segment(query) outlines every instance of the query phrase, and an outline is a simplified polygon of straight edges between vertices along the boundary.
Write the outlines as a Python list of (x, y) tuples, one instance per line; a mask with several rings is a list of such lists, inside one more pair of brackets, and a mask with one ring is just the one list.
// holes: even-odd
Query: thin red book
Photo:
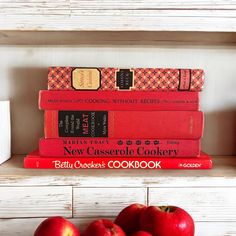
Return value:
[(48, 73), (48, 90), (53, 90), (116, 90), (125, 91), (129, 90), (136, 91), (201, 91), (204, 83), (204, 71), (201, 69), (186, 69), (164, 68), (132, 68), (128, 69), (114, 68), (105, 68), (101, 67), (97, 68), (71, 67), (50, 67)]
[(210, 156), (204, 153), (203, 153), (198, 157), (173, 158), (167, 157), (136, 157), (121, 158), (112, 156), (106, 157), (94, 157), (96, 158), (86, 157), (69, 158), (65, 157), (43, 157), (39, 155), (38, 151), (34, 151), (25, 157), (24, 162), (24, 168), (53, 169), (152, 169), (156, 170), (163, 169), (208, 169), (212, 168), (212, 161)]
[(109, 110), (113, 111), (118, 110), (142, 110), (146, 110), (150, 111), (155, 110), (177, 110), (181, 111), (188, 110), (194, 111), (199, 109), (199, 92), (148, 92), (138, 91), (134, 92), (130, 91), (125, 92), (115, 91), (101, 91), (97, 92), (85, 91), (54, 91), (42, 90), (39, 94), (39, 108), (45, 110)]
[(39, 142), (39, 152), (41, 156), (52, 156), (75, 157), (98, 157), (103, 156), (128, 157), (141, 157), (139, 156), (148, 157), (164, 157), (162, 156), (171, 157), (199, 156), (200, 152), (200, 140), (181, 140), (151, 139), (119, 139), (97, 138), (66, 138), (48, 139), (42, 138)]
[(45, 113), (45, 120), (44, 124), (45, 132), (45, 138), (72, 137), (102, 137), (122, 139), (138, 139), (136, 138), (145, 139), (199, 139), (202, 137), (203, 129), (203, 113), (199, 111), (122, 111), (61, 111), (47, 110)]

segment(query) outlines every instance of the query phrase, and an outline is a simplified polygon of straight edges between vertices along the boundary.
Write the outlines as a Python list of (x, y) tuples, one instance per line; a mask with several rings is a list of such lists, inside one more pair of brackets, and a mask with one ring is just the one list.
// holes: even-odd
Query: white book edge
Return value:
[(11, 157), (11, 134), (10, 115), (10, 101), (0, 101), (0, 164), (1, 164), (6, 161)]

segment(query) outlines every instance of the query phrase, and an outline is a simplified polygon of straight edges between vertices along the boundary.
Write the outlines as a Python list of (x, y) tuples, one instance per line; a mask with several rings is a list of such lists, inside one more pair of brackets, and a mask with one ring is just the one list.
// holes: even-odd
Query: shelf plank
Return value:
[(133, 32), (125, 31), (88, 31), (18, 31), (14, 31), (0, 30), (0, 45), (77, 45), (102, 45), (106, 46), (113, 45), (160, 45), (178, 45), (211, 45), (236, 45), (236, 32), (175, 32), (162, 31), (158, 32), (138, 31)]
[[(47, 187), (38, 187), (0, 187), (0, 218), (10, 218), (39, 217), (46, 217), (58, 215), (61, 215), (65, 217), (72, 217), (72, 187), (68, 186), (63, 186), (57, 187), (53, 186)], [(37, 185), (37, 183), (34, 184)]]
[(131, 204), (135, 202), (143, 204), (147, 204), (147, 188), (73, 188), (73, 217), (101, 217), (105, 218), (114, 216), (118, 214), (122, 209)]
[[(1, 220), (0, 218), (0, 235), (16, 236), (32, 236), (34, 231), (37, 227), (44, 219), (45, 218), (32, 218), (30, 219), (7, 219)], [(236, 234), (236, 223), (234, 222), (195, 222), (196, 230), (195, 236), (201, 236), (206, 234), (206, 233), (211, 236), (220, 236), (224, 235), (235, 236)], [(78, 227), (80, 228), (81, 232), (88, 226), (88, 224), (97, 219), (98, 218), (86, 218), (82, 219), (76, 218), (72, 218), (74, 219), (68, 219), (71, 221)], [(22, 225), (24, 225), (24, 229), (22, 231)]]
[(191, 214), (194, 220), (199, 221), (210, 221), (214, 222), (221, 221), (236, 221), (236, 213), (235, 215), (236, 207), (236, 200), (235, 196), (236, 192), (236, 188), (222, 188), (213, 187), (209, 188), (179, 188), (177, 192), (175, 188), (149, 188), (149, 205), (172, 205), (181, 207)]
[(121, 0), (117, 1), (105, 0), (107, 1), (97, 0), (91, 1), (87, 0), (71, 1), (67, 0), (51, 1), (41, 1), (25, 0), (12, 2), (7, 0), (1, 0), (0, 17), (0, 30), (18, 31), (113, 31), (193, 31), (216, 32), (236, 32), (236, 1), (225, 1), (221, 0), (211, 1), (192, 1), (174, 0), (170, 1), (158, 0), (147, 0), (127, 1)]
[(215, 9), (236, 9), (236, 0), (193, 0), (189, 1), (183, 0), (130, 0), (116, 0), (118, 1), (110, 0), (63, 0), (45, 0), (47, 1), (39, 0), (36, 1), (30, 0), (13, 1), (7, 0), (1, 0), (2, 7), (6, 9), (32, 8), (37, 9), (49, 9), (53, 10), (56, 6), (58, 10), (65, 11), (71, 9), (101, 9), (105, 10), (126, 9), (162, 9)]
[(39, 186), (58, 185), (66, 185), (82, 187), (199, 187), (207, 187), (212, 186), (221, 187), (236, 187), (236, 156), (218, 156), (213, 158), (213, 164), (214, 168), (210, 170), (137, 170), (90, 170), (48, 170), (26, 169), (23, 168), (23, 156), (15, 156), (0, 167), (0, 186), (34, 186), (36, 182)]

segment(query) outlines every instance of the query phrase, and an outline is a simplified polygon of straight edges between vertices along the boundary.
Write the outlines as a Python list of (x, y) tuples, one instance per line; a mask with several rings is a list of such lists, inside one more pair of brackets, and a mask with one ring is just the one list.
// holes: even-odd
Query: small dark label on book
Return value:
[(106, 111), (59, 111), (58, 116), (58, 123), (59, 137), (108, 137), (108, 112)]
[(116, 74), (116, 88), (117, 86), (119, 90), (129, 90), (133, 85), (133, 72), (128, 69), (120, 69)]

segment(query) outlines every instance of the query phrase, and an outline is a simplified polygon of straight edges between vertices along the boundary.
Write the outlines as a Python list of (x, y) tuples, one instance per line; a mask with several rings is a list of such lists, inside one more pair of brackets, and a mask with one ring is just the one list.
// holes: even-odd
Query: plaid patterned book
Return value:
[(110, 68), (96, 68), (74, 67), (50, 67), (48, 73), (48, 89), (51, 90), (110, 90), (129, 91), (194, 91), (198, 92), (203, 89), (204, 79), (204, 71), (201, 69), (182, 69), (160, 68), (132, 68), (128, 69)]

